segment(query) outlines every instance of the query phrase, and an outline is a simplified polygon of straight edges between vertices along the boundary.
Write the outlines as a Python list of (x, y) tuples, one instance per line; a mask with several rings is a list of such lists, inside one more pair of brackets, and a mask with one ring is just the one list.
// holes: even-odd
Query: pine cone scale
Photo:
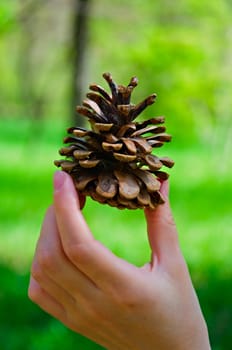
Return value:
[(139, 193), (140, 189), (137, 180), (136, 182), (136, 177), (131, 174), (120, 171), (114, 171), (114, 173), (118, 181), (119, 185), (119, 193), (121, 197), (128, 199), (132, 199), (136, 198)]
[(96, 188), (96, 192), (101, 196), (107, 199), (108, 198), (114, 198), (117, 192), (117, 183), (116, 179), (113, 178), (112, 175), (105, 174), (101, 174), (98, 178), (98, 184)]

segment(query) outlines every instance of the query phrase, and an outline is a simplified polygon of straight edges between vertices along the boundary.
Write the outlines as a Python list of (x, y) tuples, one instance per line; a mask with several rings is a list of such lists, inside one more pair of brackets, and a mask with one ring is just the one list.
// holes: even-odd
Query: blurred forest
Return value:
[[(139, 84), (134, 93), (133, 99), (135, 103), (154, 92), (158, 95), (157, 102), (146, 111), (147, 116), (165, 115), (168, 132), (173, 135), (173, 142), (161, 150), (176, 161), (176, 165), (170, 172), (172, 206), (179, 230), (181, 246), (188, 263), (192, 276), (209, 328), (213, 350), (229, 350), (232, 342), (232, 264), (231, 260), (232, 240), (231, 234), (232, 220), (231, 210), (232, 184), (231, 179), (232, 119), (232, 2), (228, 0), (213, 1), (181, 0), (176, 2), (169, 0), (115, 0), (111, 2), (104, 0), (0, 0), (0, 120), (1, 169), (0, 174), (1, 191), (0, 202), (0, 349), (5, 350), (38, 350), (101, 349), (101, 347), (78, 335), (74, 334), (40, 310), (27, 299), (27, 289), (30, 265), (44, 212), (51, 201), (52, 189), (53, 159), (57, 158), (66, 127), (84, 122), (75, 112), (75, 106), (80, 103), (88, 89), (89, 83), (95, 82), (106, 87), (101, 74), (110, 71), (117, 82), (126, 84), (134, 74), (139, 78)], [(145, 233), (145, 223), (141, 211), (121, 211), (103, 206), (88, 200), (84, 213), (94, 234), (117, 254), (138, 265), (143, 264), (149, 256)]]

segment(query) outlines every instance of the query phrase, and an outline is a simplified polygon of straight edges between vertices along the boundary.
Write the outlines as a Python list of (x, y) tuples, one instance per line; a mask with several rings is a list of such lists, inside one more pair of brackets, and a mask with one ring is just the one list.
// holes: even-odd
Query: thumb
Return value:
[(170, 259), (170, 255), (172, 256), (177, 247), (179, 251), (178, 236), (176, 226), (172, 214), (169, 202), (169, 184), (167, 180), (162, 182), (160, 190), (165, 200), (164, 204), (160, 205), (155, 209), (145, 209), (145, 213), (147, 224), (148, 237), (149, 241), (152, 251), (153, 256), (155, 255), (158, 260), (165, 260)]

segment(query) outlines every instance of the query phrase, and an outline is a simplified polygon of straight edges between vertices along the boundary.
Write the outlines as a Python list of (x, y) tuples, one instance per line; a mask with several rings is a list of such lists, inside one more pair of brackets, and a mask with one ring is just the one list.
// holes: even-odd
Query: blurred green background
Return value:
[[(168, 132), (173, 135), (173, 142), (159, 150), (159, 155), (168, 155), (177, 163), (171, 171), (171, 201), (180, 236), (180, 241), (208, 324), (213, 350), (229, 350), (232, 342), (232, 238), (231, 234), (232, 222), (231, 206), (232, 190), (231, 171), (232, 131), (231, 117), (232, 105), (232, 4), (230, 0), (215, 1), (127, 0), (81, 0), (0, 0), (0, 139), (1, 153), (0, 190), (0, 349), (5, 350), (46, 350), (101, 349), (101, 347), (68, 330), (30, 302), (27, 297), (27, 289), (30, 266), (43, 215), (52, 198), (52, 175), (54, 171), (53, 160), (57, 158), (66, 128), (74, 123), (74, 105), (82, 99), (90, 83), (94, 81), (103, 86), (102, 72), (110, 71), (117, 82), (125, 84), (136, 74), (140, 83), (134, 93), (133, 101), (138, 102), (151, 93), (156, 92), (158, 96), (156, 104), (146, 111), (146, 117), (165, 115)], [(140, 266), (149, 259), (149, 250), (145, 233), (146, 229), (142, 211), (120, 211), (88, 200), (84, 213), (94, 234), (117, 254)]]

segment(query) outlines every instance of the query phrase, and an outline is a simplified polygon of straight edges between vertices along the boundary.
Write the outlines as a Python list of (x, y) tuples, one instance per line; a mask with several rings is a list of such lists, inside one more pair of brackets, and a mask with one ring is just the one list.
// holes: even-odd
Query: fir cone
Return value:
[(175, 164), (169, 157), (159, 157), (152, 153), (153, 149), (160, 147), (171, 140), (171, 136), (165, 133), (166, 128), (162, 125), (165, 121), (164, 117), (157, 117), (141, 122), (134, 122), (140, 113), (148, 106), (154, 103), (157, 94), (153, 94), (137, 105), (130, 104), (131, 93), (138, 83), (137, 77), (131, 78), (128, 86), (118, 85), (113, 81), (109, 72), (102, 75), (109, 85), (111, 92), (111, 96), (99, 85), (93, 84), (89, 87), (91, 91), (87, 95), (87, 99), (83, 101), (83, 105), (77, 107), (77, 112), (87, 118), (91, 125), (91, 130), (78, 127), (72, 127), (68, 129), (68, 135), (63, 142), (68, 145), (60, 149), (59, 153), (67, 158), (53, 162), (57, 166), (69, 173), (72, 177), (77, 190), (84, 195), (88, 196), (97, 201), (121, 209), (133, 209), (149, 207), (154, 209), (158, 204), (162, 204), (164, 200), (160, 192), (160, 180), (168, 179), (168, 174), (160, 168), (164, 166), (170, 168)]

